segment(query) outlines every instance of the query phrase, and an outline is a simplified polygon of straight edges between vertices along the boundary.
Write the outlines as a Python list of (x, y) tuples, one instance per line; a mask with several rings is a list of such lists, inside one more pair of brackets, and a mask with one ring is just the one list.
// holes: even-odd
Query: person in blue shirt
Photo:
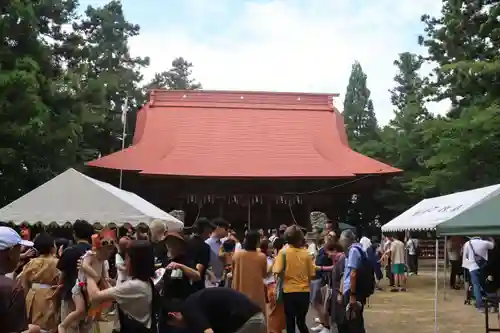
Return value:
[(337, 324), (339, 332), (346, 333), (365, 333), (363, 314), (363, 306), (366, 300), (360, 295), (356, 294), (358, 279), (357, 270), (361, 268), (363, 260), (366, 255), (361, 244), (356, 243), (356, 235), (350, 230), (344, 230), (340, 236), (339, 241), (346, 253), (346, 258), (344, 271), (344, 275), (341, 287), (342, 294), (339, 293), (338, 302), (346, 306), (346, 315), (343, 322)]

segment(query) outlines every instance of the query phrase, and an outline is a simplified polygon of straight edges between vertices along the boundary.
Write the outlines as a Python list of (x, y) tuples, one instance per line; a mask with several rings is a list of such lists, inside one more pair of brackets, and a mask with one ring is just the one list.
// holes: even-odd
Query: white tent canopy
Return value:
[(443, 196), (423, 200), (386, 224), (382, 228), (382, 232), (410, 231), (413, 230), (434, 230), (436, 226), (458, 215), (484, 201), (485, 200), (500, 194), (500, 184), (490, 186), (467, 191), (459, 192)]
[(40, 222), (47, 225), (54, 222), (60, 225), (80, 219), (86, 220), (90, 223), (99, 223), (103, 224), (112, 223), (121, 226), (127, 223), (136, 226), (141, 223), (148, 223), (156, 219), (164, 220), (169, 230), (180, 231), (184, 223), (133, 193), (122, 190), (107, 183), (89, 177), (73, 169), (68, 170), (4, 207), (0, 209), (0, 220), (20, 224), (24, 222), (33, 223)]

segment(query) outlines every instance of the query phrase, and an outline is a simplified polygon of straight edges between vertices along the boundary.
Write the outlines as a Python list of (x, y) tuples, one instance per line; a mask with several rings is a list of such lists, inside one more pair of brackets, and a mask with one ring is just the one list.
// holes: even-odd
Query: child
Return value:
[[(104, 230), (97, 234), (92, 235), (92, 251), (87, 252), (82, 258), (83, 262), (94, 270), (94, 276), (100, 277), (100, 284), (104, 289), (109, 288), (108, 278), (108, 274), (105, 263), (113, 252), (114, 251), (115, 241), (114, 233), (110, 230)], [(86, 278), (81, 270), (78, 274), (78, 278), (72, 290), (74, 305), (75, 303), (75, 310), (69, 314), (58, 326), (58, 333), (65, 333), (68, 328), (73, 324), (85, 318), (88, 307), (89, 306), (85, 288), (86, 282)]]
[(235, 251), (236, 243), (233, 239), (226, 239), (222, 245), (220, 249), (219, 257), (222, 258), (223, 263), (224, 267), (223, 273), (220, 286), (224, 286), (229, 287), (231, 286), (232, 274), (232, 257)]

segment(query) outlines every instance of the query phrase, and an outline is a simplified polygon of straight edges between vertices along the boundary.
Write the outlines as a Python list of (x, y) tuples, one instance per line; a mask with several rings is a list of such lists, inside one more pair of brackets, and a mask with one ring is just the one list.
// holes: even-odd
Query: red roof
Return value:
[(172, 175), (202, 177), (296, 177), (321, 178), (352, 177), (356, 175), (395, 173), (400, 170), (352, 151), (348, 146), (342, 115), (333, 107), (331, 94), (218, 91), (176, 91), (156, 90), (151, 93), (150, 101), (138, 112), (133, 145), (123, 150), (92, 161), (88, 165), (97, 167), (140, 171), (145, 174)]

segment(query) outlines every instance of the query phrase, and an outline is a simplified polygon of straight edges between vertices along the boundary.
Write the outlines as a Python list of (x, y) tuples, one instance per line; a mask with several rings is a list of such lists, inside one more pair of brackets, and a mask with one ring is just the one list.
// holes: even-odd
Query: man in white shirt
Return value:
[(408, 252), (408, 266), (410, 275), (414, 274), (417, 275), (418, 273), (418, 265), (419, 247), (419, 243), (418, 239), (415, 238), (410, 236), (407, 241), (406, 244), (406, 248)]
[(476, 302), (476, 308), (481, 311), (483, 307), (482, 294), (482, 287), (481, 274), (487, 264), (488, 258), (488, 251), (494, 248), (494, 242), (490, 240), (484, 240), (479, 237), (474, 237), (464, 244), (463, 248), (462, 267), (468, 269), (470, 274), (470, 280), (474, 297)]
[(390, 257), (392, 266), (391, 267), (392, 273), (395, 277), (396, 287), (391, 288), (391, 292), (406, 291), (406, 277), (405, 275), (406, 265), (405, 244), (400, 240), (391, 236), (391, 244), (389, 249), (384, 253), (383, 258)]

